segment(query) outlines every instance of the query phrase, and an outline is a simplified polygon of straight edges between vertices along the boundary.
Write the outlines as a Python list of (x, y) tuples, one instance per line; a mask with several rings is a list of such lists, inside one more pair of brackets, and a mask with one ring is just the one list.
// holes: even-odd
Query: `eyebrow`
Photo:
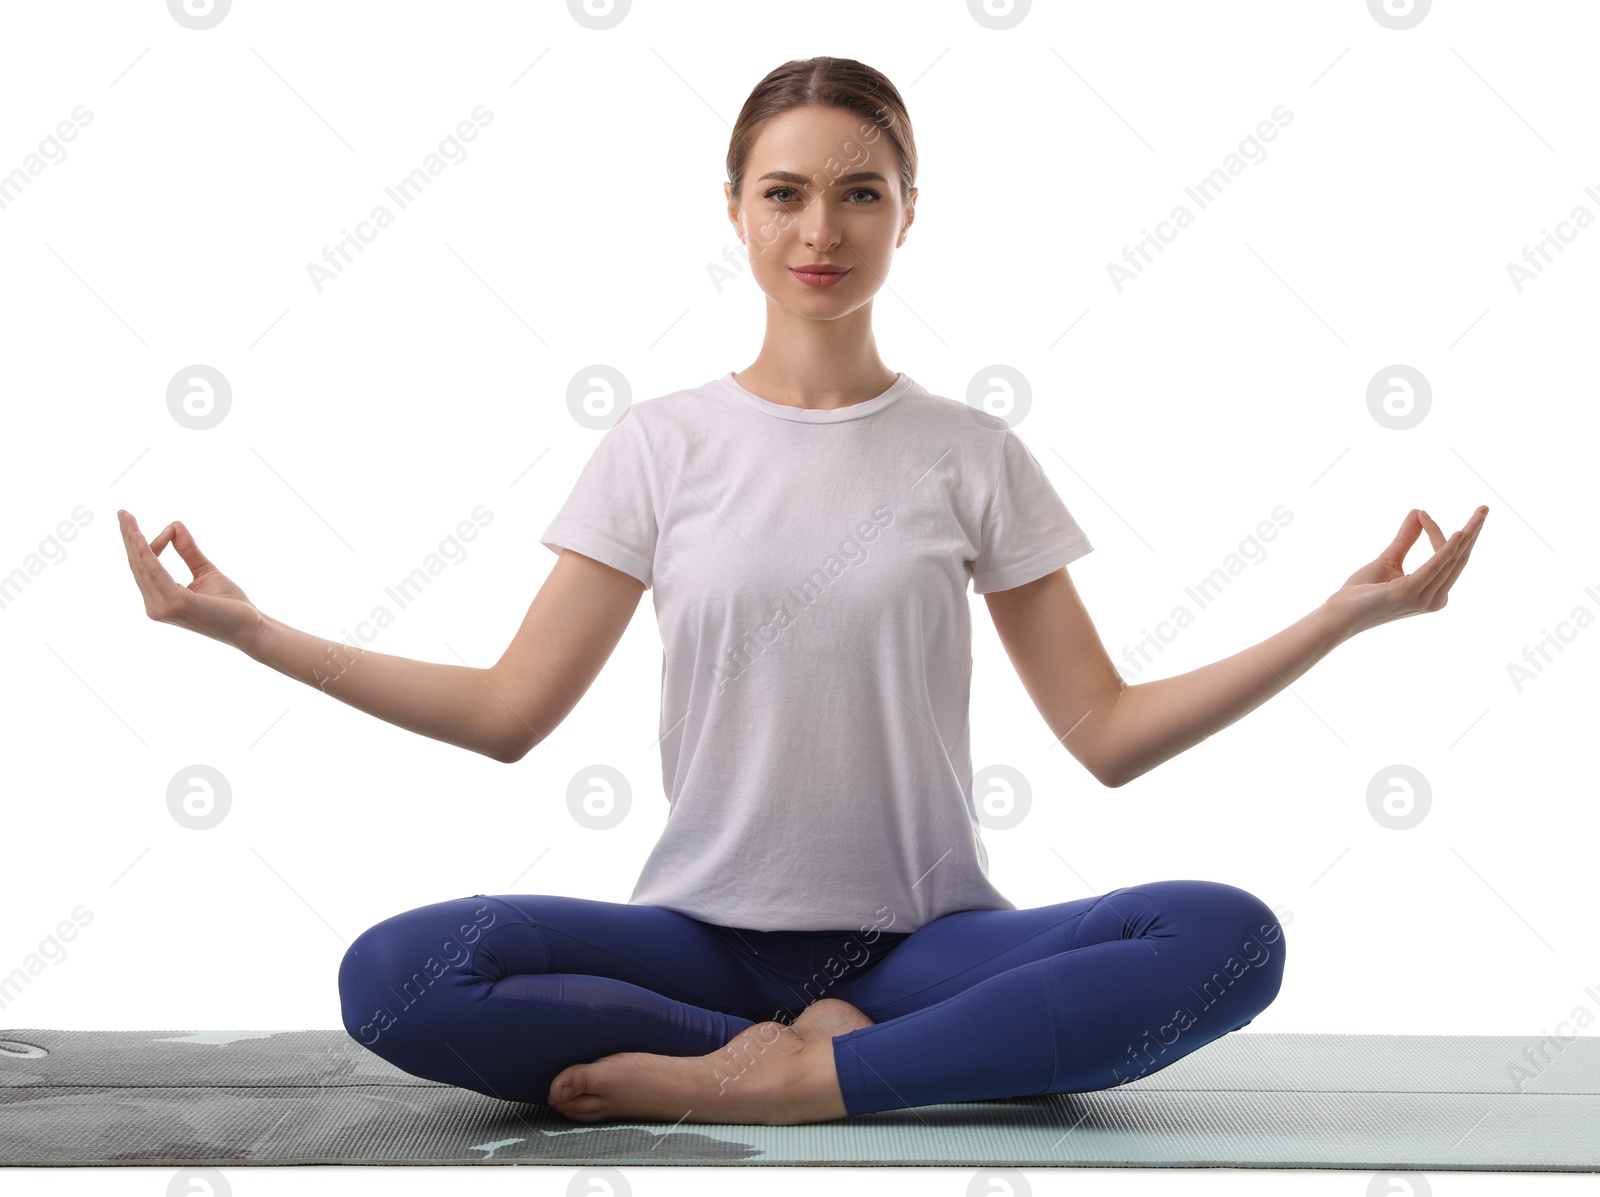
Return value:
[[(759, 182), (771, 179), (804, 187), (810, 185), (811, 179), (794, 171), (774, 170), (764, 174), (756, 181)], [(862, 171), (842, 176), (833, 181), (833, 185), (840, 186), (863, 182), (874, 181), (887, 186), (887, 180), (878, 172)]]

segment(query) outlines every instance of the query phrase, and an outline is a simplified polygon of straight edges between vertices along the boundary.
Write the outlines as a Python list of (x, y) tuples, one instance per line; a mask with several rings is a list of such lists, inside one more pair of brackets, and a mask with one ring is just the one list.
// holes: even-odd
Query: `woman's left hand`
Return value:
[[(1487, 506), (1478, 507), (1460, 531), (1446, 539), (1437, 524), (1425, 512), (1415, 509), (1408, 513), (1393, 541), (1376, 559), (1350, 576), (1346, 583), (1327, 600), (1327, 605), (1352, 634), (1393, 620), (1444, 608), (1448, 593), (1466, 563), (1487, 514)], [(1432, 556), (1409, 575), (1402, 569), (1406, 553), (1425, 527), (1435, 550)]]

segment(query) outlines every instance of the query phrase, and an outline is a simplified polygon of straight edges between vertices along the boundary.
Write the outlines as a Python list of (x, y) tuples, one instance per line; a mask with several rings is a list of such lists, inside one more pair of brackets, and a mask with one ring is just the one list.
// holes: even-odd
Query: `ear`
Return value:
[(738, 204), (732, 190), (731, 182), (725, 181), (724, 186), (725, 199), (727, 206), (728, 217), (740, 239), (741, 243), (744, 243), (743, 229), (740, 221)]
[(906, 235), (915, 218), (915, 204), (918, 188), (911, 188), (909, 202), (907, 203), (899, 237), (896, 244), (896, 249), (904, 244)]

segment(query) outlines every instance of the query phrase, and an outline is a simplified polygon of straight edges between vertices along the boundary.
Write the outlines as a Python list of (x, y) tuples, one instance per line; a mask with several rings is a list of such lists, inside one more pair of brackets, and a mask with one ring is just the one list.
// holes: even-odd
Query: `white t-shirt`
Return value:
[(972, 789), (968, 715), (972, 657), (968, 581), (977, 595), (1015, 587), (1054, 571), (1093, 549), (1032, 453), (1003, 419), (929, 392), (905, 374), (873, 400), (818, 411), (778, 404), (745, 390), (730, 373), (702, 385), (636, 403), (601, 439), (540, 543), (574, 550), (632, 575), (651, 588), (665, 651), (659, 728), (668, 819), (628, 901), (673, 909), (709, 923), (759, 930), (915, 929), (956, 910), (1017, 908), (990, 883)]

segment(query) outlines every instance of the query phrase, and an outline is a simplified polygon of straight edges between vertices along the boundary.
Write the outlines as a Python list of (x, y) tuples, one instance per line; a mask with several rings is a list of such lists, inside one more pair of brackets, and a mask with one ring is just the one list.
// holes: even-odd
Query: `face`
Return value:
[[(910, 206), (901, 202), (897, 156), (890, 136), (868, 118), (847, 110), (812, 106), (790, 110), (764, 124), (747, 159), (742, 194), (733, 195), (730, 183), (724, 184), (730, 218), (748, 251), (755, 280), (771, 301), (801, 316), (836, 318), (865, 304), (885, 282), (894, 250), (902, 244), (913, 217), (917, 190), (912, 188)], [(847, 268), (847, 274), (826, 286), (816, 286), (798, 277), (793, 268), (822, 263)]]

